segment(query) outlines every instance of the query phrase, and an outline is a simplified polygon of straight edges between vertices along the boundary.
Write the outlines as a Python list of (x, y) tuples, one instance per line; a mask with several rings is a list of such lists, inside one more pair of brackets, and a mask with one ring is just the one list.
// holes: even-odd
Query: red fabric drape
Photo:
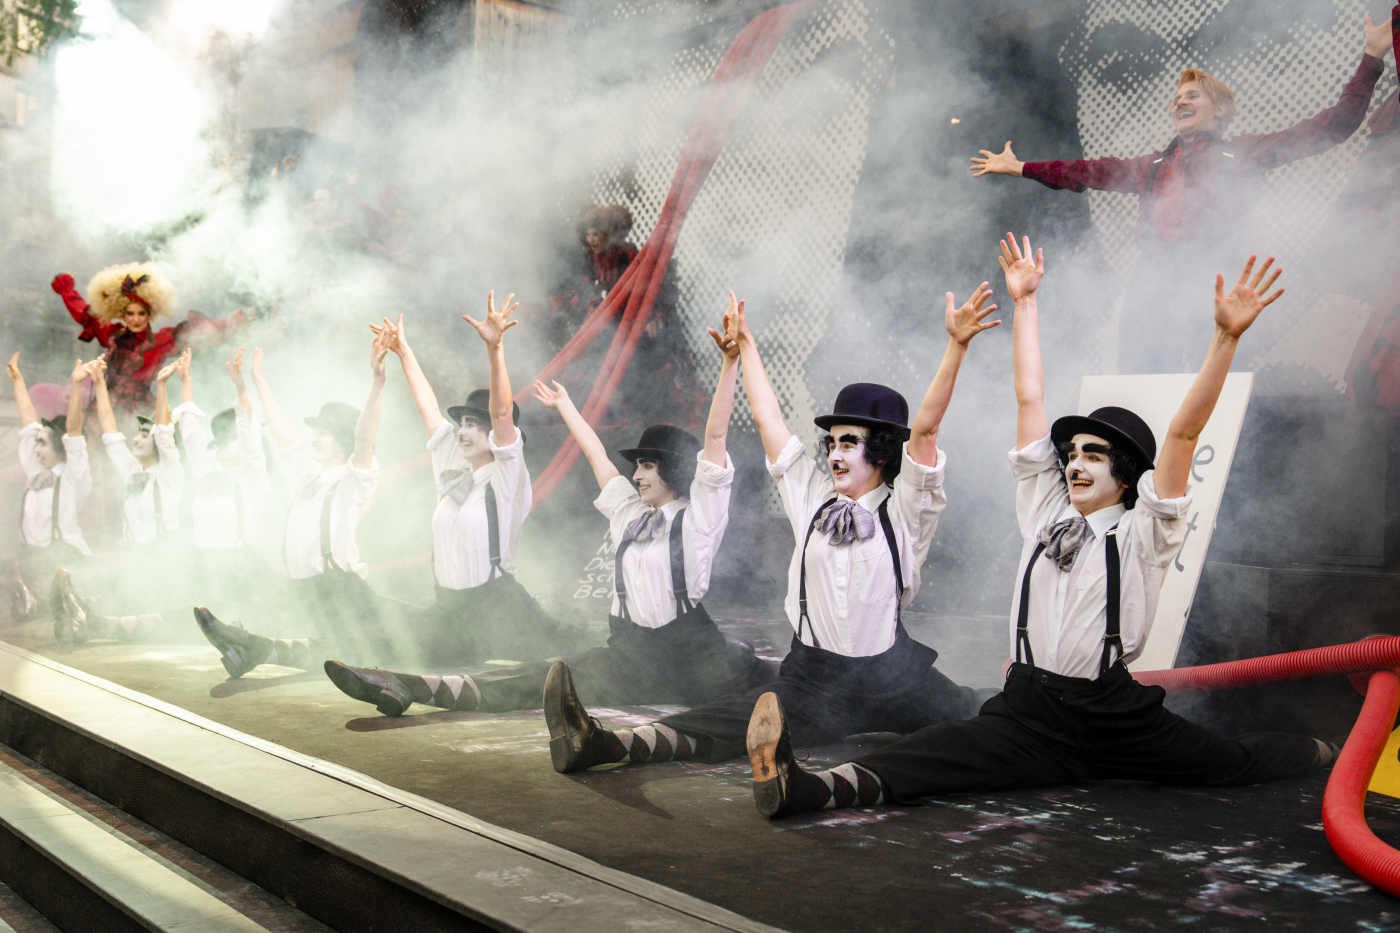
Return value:
[[(666, 273), (687, 212), (707, 178), (740, 112), (749, 100), (770, 57), (793, 23), (815, 5), (815, 0), (802, 0), (763, 12), (745, 27), (723, 57), (706, 91), (683, 148), (673, 181), (652, 235), (603, 302), (582, 324), (577, 332), (536, 378), (551, 380), (582, 354), (609, 321), (621, 311), (621, 320), (593, 386), (580, 412), (590, 425), (599, 425), (622, 379), (644, 330)], [(570, 436), (531, 487), (537, 505), (549, 496), (576, 462), (581, 450)], [(529, 384), (516, 393), (516, 402), (524, 402), (531, 394)]]

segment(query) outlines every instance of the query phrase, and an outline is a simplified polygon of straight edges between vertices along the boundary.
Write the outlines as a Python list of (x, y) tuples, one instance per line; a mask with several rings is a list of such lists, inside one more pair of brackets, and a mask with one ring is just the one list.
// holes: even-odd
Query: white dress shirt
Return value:
[[(177, 528), (179, 507), (184, 487), (184, 471), (174, 437), (173, 424), (153, 424), (151, 430), (158, 457), (157, 462), (145, 469), (128, 447), (122, 433), (102, 434), (103, 445), (123, 484), (124, 539), (136, 543), (150, 543), (162, 533)], [(150, 474), (151, 478), (139, 494), (127, 496), (124, 488), (131, 478), (143, 472)], [(161, 515), (158, 522), (156, 513), (155, 492), (158, 485), (161, 493)]]
[(367, 564), (361, 563), (356, 538), (356, 527), (363, 511), (367, 510), (376, 489), (379, 470), (377, 459), (365, 470), (356, 469), (350, 462), (324, 470), (313, 458), (310, 442), (302, 442), (283, 451), (292, 483), (293, 495), (287, 519), (284, 541), (284, 555), (289, 576), (294, 579), (306, 579), (324, 572), (321, 538), (321, 520), (323, 503), (327, 495), (334, 491), (330, 512), (330, 543), (332, 557), (340, 568), (366, 578), (368, 571)]
[[(727, 526), (729, 498), (735, 469), (727, 454), (723, 468), (704, 459), (703, 451), (697, 455), (697, 468), (688, 499), (675, 499), (660, 508), (666, 522), (663, 531), (651, 540), (634, 542), (625, 550), (620, 571), (625, 585), (628, 613), (633, 624), (656, 629), (674, 620), (677, 615), (670, 556), (670, 532), (677, 513), (683, 508), (682, 540), (687, 594), (692, 604), (699, 602), (708, 590), (713, 560)], [(628, 524), (649, 512), (630, 480), (620, 474), (607, 484), (593, 504), (608, 519), (613, 543), (622, 544)], [(614, 590), (611, 611), (614, 616), (621, 616), (619, 600)]]
[[(532, 506), (530, 479), (523, 457), (523, 436), (517, 429), (515, 441), (504, 447), (496, 446), (493, 432), (487, 433), (494, 461), (472, 472), (470, 492), (460, 505), (451, 496), (440, 496), (432, 520), (434, 571), (436, 582), (444, 588), (460, 590), (484, 584), (491, 577), (490, 546), (485, 499), (488, 484), (493, 491), (496, 503), (500, 544), (501, 569), (509, 575), (518, 572), (515, 560), (519, 545), (522, 525)], [(472, 470), (457, 442), (457, 427), (445, 418), (427, 443), (432, 459), (434, 482), (439, 482), (443, 470)]]
[[(85, 437), (80, 435), (75, 437), (64, 435), (62, 439), (67, 460), (54, 466), (52, 472), (56, 479), (61, 479), (58, 498), (60, 538), (77, 549), (86, 556), (92, 553), (78, 524), (78, 511), (91, 493), (92, 479)], [(30, 546), (46, 546), (52, 543), (53, 521), (53, 489), (48, 489), (26, 490), (22, 505), (21, 526), (21, 541)], [(36, 439), (48, 429), (38, 421), (20, 428), (19, 437), (19, 459), (28, 479), (37, 475), (44, 469), (36, 452)]]
[[(813, 631), (821, 648), (847, 657), (869, 657), (887, 651), (895, 643), (898, 593), (890, 550), (877, 516), (880, 504), (889, 498), (888, 514), (894, 534), (904, 580), (903, 605), (910, 603), (920, 586), (920, 571), (947, 499), (942, 486), (946, 456), (940, 448), (933, 468), (912, 461), (904, 444), (902, 469), (891, 487), (883, 484), (855, 501), (876, 519), (876, 533), (867, 540), (834, 547), (818, 529), (811, 536), (806, 547), (808, 619), (812, 626), (802, 632), (803, 643), (810, 645)], [(803, 541), (813, 517), (825, 502), (837, 496), (829, 470), (809, 454), (801, 441), (794, 435), (768, 469), (778, 482), (781, 500), (794, 532), (796, 544), (790, 566), (785, 610), (795, 632), (800, 620), (799, 589)]]
[[(191, 513), (193, 546), (205, 550), (226, 550), (252, 542), (259, 514), (270, 487), (261, 433), (252, 422), (251, 413), (239, 405), (235, 405), (236, 444), (239, 456), (239, 466), (225, 470), (220, 463), (217, 450), (209, 448), (210, 435), (199, 422), (203, 412), (192, 402), (175, 408), (171, 414), (179, 422), (197, 485)], [(242, 504), (242, 527), (240, 529), (237, 502)]]
[[(1169, 566), (1183, 544), (1192, 492), (1171, 500), (1157, 497), (1151, 469), (1137, 483), (1138, 499), (1133, 509), (1127, 511), (1121, 504), (1086, 515), (1093, 536), (1084, 542), (1069, 571), (1061, 571), (1055, 562), (1041, 557), (1031, 575), (1028, 636), (1036, 667), (1053, 673), (1091, 679), (1098, 677), (1107, 617), (1105, 534), (1116, 524), (1120, 566), (1120, 630), (1126, 663), (1141, 655), (1156, 612), (1160, 591)], [(1080, 514), (1070, 501), (1067, 485), (1051, 439), (1047, 436), (1009, 454), (1017, 485), (1017, 517), (1024, 541), (1015, 582), (1010, 620), (1011, 656), (1015, 656), (1020, 593), (1026, 565), (1036, 547), (1041, 529)]]

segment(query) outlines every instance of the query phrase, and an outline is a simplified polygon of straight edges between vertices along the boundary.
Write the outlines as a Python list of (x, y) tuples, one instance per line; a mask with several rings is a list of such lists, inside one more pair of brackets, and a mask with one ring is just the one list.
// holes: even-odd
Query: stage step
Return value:
[[(287, 749), (0, 641), (0, 742), (67, 780), (95, 800), (143, 822), (331, 928), (346, 933), (397, 933), (404, 929), (533, 933), (601, 929), (645, 929), (684, 933), (775, 933), (775, 928), (369, 778), (351, 769)], [(181, 931), (260, 929), (208, 900), (178, 872), (162, 880), (157, 893), (143, 892), (150, 863), (129, 844), (58, 806), (17, 775), (5, 774), (0, 782), (0, 808), (14, 811), (0, 841), (0, 882), (19, 856), (28, 859), (19, 875), (43, 875), (36, 888), (73, 889), (57, 898), (106, 906), (107, 923), (78, 925), (56, 920), (65, 933), (161, 929), (130, 920), (143, 894), (151, 909)], [(84, 878), (105, 879), (125, 893), (107, 900), (90, 898)], [(55, 825), (57, 838), (32, 842), (15, 834), (47, 821)], [(39, 893), (16, 888), (28, 901)]]
[[(268, 931), (318, 933), (328, 928), (262, 892), (251, 893), (252, 886), (142, 823), (92, 797), (11, 749), (0, 747), (0, 879), (65, 933), (124, 931), (196, 931), (212, 933), (264, 933)], [(0, 933), (11, 928), (0, 922)]]

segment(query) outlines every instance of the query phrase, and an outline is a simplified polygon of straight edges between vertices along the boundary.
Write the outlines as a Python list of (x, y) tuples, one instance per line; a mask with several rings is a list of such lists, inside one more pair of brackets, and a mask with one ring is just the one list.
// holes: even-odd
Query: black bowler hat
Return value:
[(236, 416), (235, 409), (231, 407), (218, 412), (211, 420), (211, 438), (206, 449), (214, 450), (234, 442), (236, 438)]
[[(490, 406), (490, 393), (488, 389), (480, 389), (470, 392), (463, 406), (453, 406), (448, 408), (448, 418), (455, 424), (460, 424), (463, 418), (466, 417), (476, 422), (479, 426), (489, 429), (491, 425)], [(518, 424), (519, 418), (519, 409), (518, 404), (512, 402), (512, 422)]]
[(911, 435), (908, 425), (908, 404), (902, 395), (889, 387), (877, 384), (859, 383), (846, 386), (838, 392), (833, 414), (816, 417), (813, 423), (829, 432), (834, 425), (847, 424), (876, 428), (894, 429), (905, 440)]
[(683, 460), (694, 459), (702, 447), (701, 442), (688, 433), (676, 427), (664, 423), (647, 427), (642, 434), (638, 447), (618, 451), (619, 455), (628, 461), (635, 462), (642, 459), (659, 459), (667, 457)]
[(327, 430), (346, 451), (352, 451), (354, 447), (355, 428), (360, 416), (360, 411), (347, 403), (339, 402), (327, 402), (321, 409), (318, 415), (303, 420), (315, 430)]
[(1153, 468), (1156, 451), (1156, 442), (1151, 430), (1139, 416), (1124, 408), (1109, 406), (1095, 410), (1088, 416), (1067, 416), (1054, 421), (1051, 432), (1052, 442), (1058, 445), (1071, 441), (1077, 434), (1091, 434), (1105, 439), (1113, 446), (1129, 451), (1133, 456), (1140, 474)]

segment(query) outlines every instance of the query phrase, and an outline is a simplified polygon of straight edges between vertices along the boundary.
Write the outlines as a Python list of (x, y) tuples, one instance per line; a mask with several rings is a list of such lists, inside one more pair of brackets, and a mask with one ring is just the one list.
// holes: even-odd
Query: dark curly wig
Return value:
[[(864, 458), (867, 463), (882, 470), (882, 479), (884, 483), (891, 484), (901, 471), (905, 438), (903, 432), (889, 428), (872, 428), (865, 443)], [(830, 433), (825, 433), (818, 439), (818, 449), (823, 457), (828, 457), (836, 439)]]
[[(1134, 456), (1126, 450), (1110, 445), (1107, 452), (1110, 464), (1111, 477), (1125, 486), (1122, 502), (1128, 510), (1134, 507), (1138, 498), (1137, 483), (1144, 471), (1139, 470)], [(1055, 446), (1062, 474), (1068, 465), (1073, 446), (1072, 442), (1066, 442)]]

